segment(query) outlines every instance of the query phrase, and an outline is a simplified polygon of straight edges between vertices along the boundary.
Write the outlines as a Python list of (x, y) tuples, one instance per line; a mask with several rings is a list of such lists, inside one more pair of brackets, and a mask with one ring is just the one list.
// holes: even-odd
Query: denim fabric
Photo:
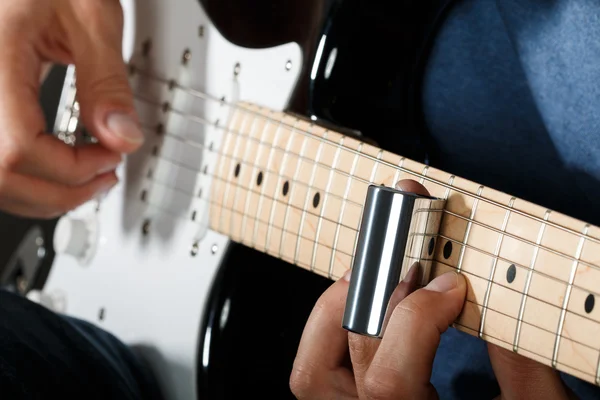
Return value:
[[(596, 1), (500, 0), (466, 0), (455, 2), (441, 27), (427, 63), (423, 85), (421, 105), (434, 155), (431, 163), (444, 170), (596, 224), (600, 223), (600, 209), (596, 204), (600, 194), (600, 66), (600, 3)], [(432, 380), (442, 399), (492, 398), (498, 392), (484, 342), (450, 328), (444, 336), (436, 358)], [(580, 398), (600, 398), (600, 389), (564, 374), (564, 379)]]
[(84, 321), (58, 315), (35, 303), (9, 292), (0, 290), (0, 399), (78, 399), (161, 400), (160, 391), (146, 365), (128, 348), (112, 335)]

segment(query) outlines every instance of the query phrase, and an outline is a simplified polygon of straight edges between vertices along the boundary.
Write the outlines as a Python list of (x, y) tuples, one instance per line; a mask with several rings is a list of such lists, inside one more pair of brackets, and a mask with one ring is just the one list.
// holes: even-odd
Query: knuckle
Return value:
[(390, 319), (389, 325), (402, 325), (402, 331), (408, 334), (421, 337), (424, 341), (441, 334), (442, 333), (435, 319), (434, 311), (428, 311), (429, 308), (422, 303), (430, 300), (422, 296), (409, 296), (397, 305)]
[(120, 66), (115, 68), (110, 68), (111, 72), (103, 76), (100, 76), (94, 79), (90, 79), (89, 83), (86, 88), (86, 94), (88, 97), (93, 96), (97, 97), (107, 95), (112, 95), (116, 93), (129, 96), (132, 94), (130, 85), (126, 78), (123, 70)]
[(366, 373), (363, 383), (363, 393), (366, 400), (381, 400), (398, 398), (397, 381), (396, 377), (390, 378), (389, 374), (381, 374), (379, 370), (375, 370)]
[(310, 369), (302, 365), (295, 365), (291, 374), (289, 383), (290, 389), (296, 398), (301, 399), (307, 399), (314, 398), (314, 394), (318, 387), (316, 380), (315, 374), (312, 373)]
[(25, 157), (25, 153), (22, 146), (12, 139), (7, 139), (5, 138), (0, 146), (0, 166), (5, 169), (9, 170), (13, 170), (23, 163)]

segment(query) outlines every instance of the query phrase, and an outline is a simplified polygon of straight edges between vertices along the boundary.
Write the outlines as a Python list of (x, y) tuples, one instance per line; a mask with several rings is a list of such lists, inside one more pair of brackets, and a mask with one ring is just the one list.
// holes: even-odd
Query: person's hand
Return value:
[[(0, 4), (0, 46), (2, 53), (0, 60), (0, 124), (0, 210), (25, 217), (50, 218), (58, 216), (111, 189), (118, 182), (114, 171), (121, 161), (122, 154), (136, 151), (144, 140), (134, 109), (133, 101), (121, 48), (123, 23), (122, 9), (118, 0), (3, 0)], [(99, 140), (100, 144), (75, 148), (67, 145), (44, 131), (46, 126), (38, 98), (41, 81), (50, 63), (73, 64), (77, 67), (77, 87), (83, 122), (87, 129)]]
[[(430, 382), (434, 358), (443, 332), (457, 319), (463, 307), (466, 296), (467, 286), (463, 275), (452, 272), (439, 276), (422, 289), (414, 290), (417, 279), (417, 269), (413, 267), (404, 280), (399, 284), (391, 298), (385, 331), (382, 339), (372, 338), (348, 332), (341, 327), (349, 281), (349, 273), (330, 287), (318, 300), (306, 324), (290, 378), (290, 386), (293, 393), (299, 400), (350, 399), (369, 399), (386, 400), (409, 399), (438, 399), (438, 394)], [(501, 390), (501, 399), (568, 399), (566, 390), (556, 372), (546, 366), (490, 344), (488, 348), (492, 365)], [(400, 181), (401, 190), (426, 194), (425, 188), (413, 181)]]

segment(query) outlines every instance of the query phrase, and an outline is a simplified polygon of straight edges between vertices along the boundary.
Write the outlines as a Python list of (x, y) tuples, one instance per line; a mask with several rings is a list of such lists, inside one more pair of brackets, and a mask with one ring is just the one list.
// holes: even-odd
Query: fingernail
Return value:
[(353, 269), (348, 269), (345, 273), (342, 278), (346, 281), (349, 282), (351, 278), (352, 270)]
[(111, 163), (106, 166), (99, 169), (97, 173), (97, 175), (102, 175), (111, 172), (115, 171), (118, 167), (120, 163)]
[(407, 283), (410, 285), (415, 284), (417, 279), (418, 273), (419, 265), (415, 263), (410, 269), (406, 276), (404, 277), (403, 282)]
[(113, 113), (108, 116), (107, 121), (107, 126), (112, 133), (116, 136), (129, 142), (138, 144), (144, 142), (144, 135), (135, 120), (129, 115), (122, 113)]
[(428, 290), (439, 292), (446, 292), (451, 290), (457, 287), (459, 278), (457, 272), (448, 272), (438, 277), (429, 283), (426, 287), (427, 291)]

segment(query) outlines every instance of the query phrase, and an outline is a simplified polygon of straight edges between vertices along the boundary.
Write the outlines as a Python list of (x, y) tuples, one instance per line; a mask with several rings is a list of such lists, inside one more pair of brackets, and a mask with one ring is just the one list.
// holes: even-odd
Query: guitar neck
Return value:
[(433, 196), (447, 199), (439, 234), (434, 240), (432, 279), (450, 270), (460, 271), (468, 281), (467, 301), (454, 326), (462, 331), (595, 384), (600, 384), (600, 307), (595, 307), (595, 299), (600, 293), (600, 228), (399, 156), (292, 116), (248, 104), (238, 104), (233, 111), (225, 135), (211, 193), (211, 228), (240, 243), (331, 279), (338, 279), (351, 266), (367, 189), (370, 184), (393, 186), (402, 178), (420, 181)]

